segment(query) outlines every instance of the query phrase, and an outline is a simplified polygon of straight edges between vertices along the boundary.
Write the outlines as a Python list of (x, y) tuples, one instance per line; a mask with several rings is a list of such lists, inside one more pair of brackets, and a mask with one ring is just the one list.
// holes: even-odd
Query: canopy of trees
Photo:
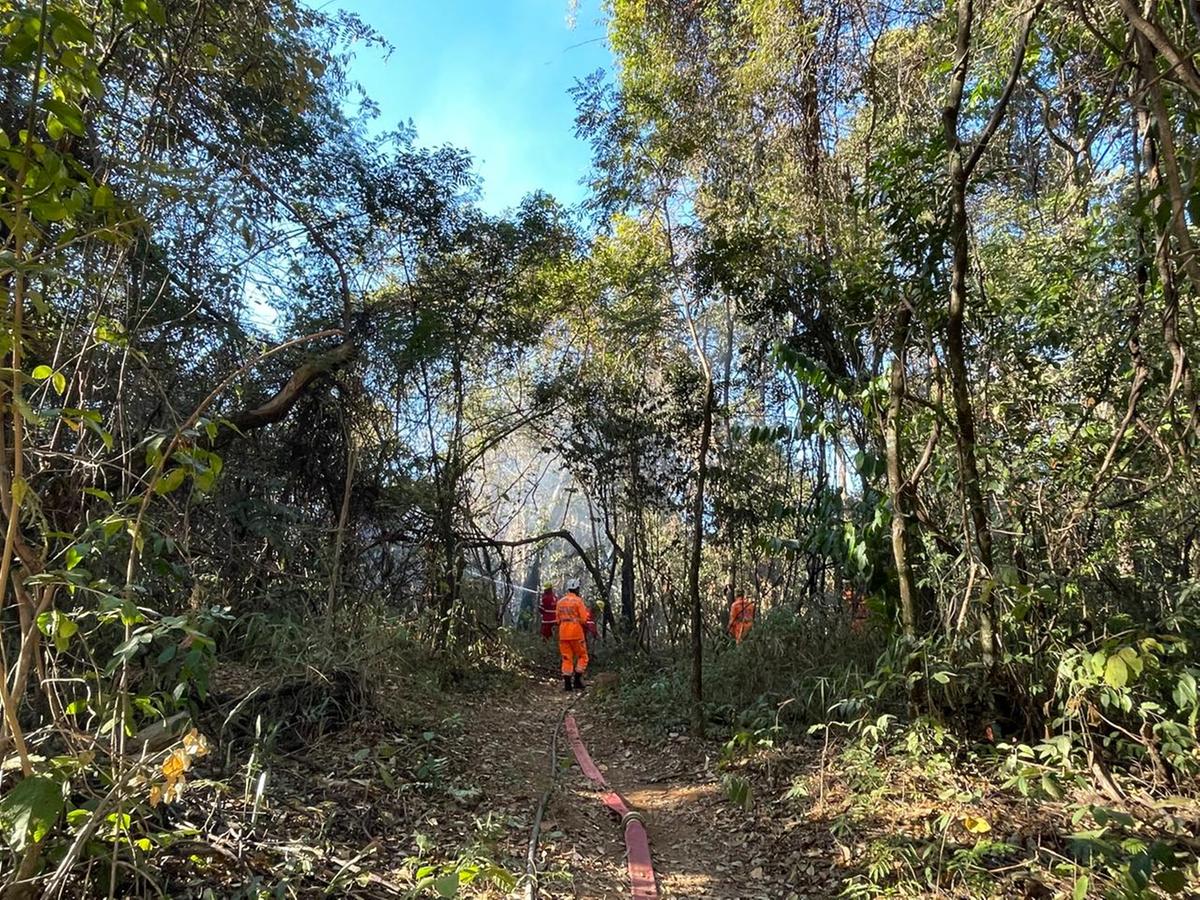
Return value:
[[(147, 809), (129, 798), (146, 727), (205, 706), (221, 656), (253, 656), (263, 633), (285, 622), (352, 647), (362, 623), (384, 615), (443, 664), (456, 665), (529, 622), (529, 590), (574, 574), (628, 654), (685, 666), (691, 730), (727, 726), (726, 706), (795, 700), (804, 678), (877, 663), (890, 673), (872, 700), (898, 715), (1032, 743), (1067, 734), (1062, 762), (1110, 797), (1126, 797), (1115, 768), (1181, 795), (1197, 775), (1200, 397), (1192, 363), (1200, 354), (1200, 66), (1200, 11), (1191, 0), (965, 0), (900, 5), (869, 0), (611, 0), (606, 12), (615, 68), (577, 85), (578, 129), (594, 150), (586, 205), (572, 210), (539, 193), (500, 216), (482, 211), (467, 149), (425, 147), (410, 128), (370, 137), (374, 108), (347, 75), (351, 45), (382, 41), (359, 19), (290, 0), (0, 1), (0, 277), (3, 423), (0, 431), (3, 825), (12, 890), (61, 892), (91, 851), (80, 823)], [(786, 620), (775, 678), (731, 687), (708, 672), (735, 593), (754, 596), (764, 627)], [(820, 723), (838, 698), (822, 696), (788, 708), (791, 725)], [(845, 588), (870, 616), (853, 630)]]

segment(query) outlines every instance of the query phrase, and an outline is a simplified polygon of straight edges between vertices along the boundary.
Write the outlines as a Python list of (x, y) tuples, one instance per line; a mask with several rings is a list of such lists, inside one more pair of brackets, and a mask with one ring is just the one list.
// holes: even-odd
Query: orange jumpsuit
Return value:
[(585, 673), (588, 663), (588, 654), (584, 628), (592, 623), (591, 612), (578, 595), (568, 591), (558, 602), (556, 608), (556, 618), (559, 630), (559, 643), (562, 662), (561, 672), (565, 676)]
[(756, 609), (754, 603), (748, 600), (743, 596), (737, 596), (730, 609), (729, 626), (729, 631), (736, 643), (740, 644), (745, 636), (753, 626)]

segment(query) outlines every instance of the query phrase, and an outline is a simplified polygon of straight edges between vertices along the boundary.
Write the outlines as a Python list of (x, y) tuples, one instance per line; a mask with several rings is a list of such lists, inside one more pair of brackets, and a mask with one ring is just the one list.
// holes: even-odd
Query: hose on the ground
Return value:
[(583, 742), (574, 716), (566, 715), (565, 727), (573, 752), (582, 771), (603, 792), (601, 801), (620, 818), (626, 844), (628, 869), (630, 877), (632, 900), (654, 900), (658, 895), (648, 838), (641, 816), (629, 808), (623, 798), (609, 786), (605, 778), (590, 756)]

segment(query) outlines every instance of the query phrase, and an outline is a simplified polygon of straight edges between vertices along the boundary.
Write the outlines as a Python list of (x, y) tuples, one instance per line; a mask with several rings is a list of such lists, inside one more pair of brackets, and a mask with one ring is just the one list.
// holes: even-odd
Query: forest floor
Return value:
[[(423, 696), (404, 683), (393, 685), (396, 706), (389, 709), (389, 690), (377, 691), (370, 712), (318, 736), (245, 762), (246, 746), (231, 745), (222, 760), (212, 760), (171, 815), (175, 825), (196, 831), (185, 865), (164, 865), (164, 888), (170, 896), (196, 896), (197, 869), (216, 896), (238, 898), (262, 895), (390, 897), (511, 896), (524, 870), (535, 809), (552, 779), (551, 742), (566, 706), (571, 709), (590, 754), (611, 785), (644, 818), (662, 898), (824, 898), (838, 895), (845, 865), (824, 825), (801, 816), (788, 818), (760, 802), (747, 809), (729, 802), (718, 769), (719, 744), (675, 734), (656, 740), (642, 736), (610, 714), (597, 689), (564, 693), (547, 647), (547, 658), (478, 690)], [(564, 731), (557, 736), (558, 776), (541, 824), (536, 862), (540, 897), (600, 899), (630, 896), (624, 844), (618, 822), (576, 764)]]
[[(551, 740), (565, 706), (577, 720), (584, 743), (608, 782), (645, 819), (660, 889), (664, 898), (745, 898), (826, 897), (837, 893), (829, 876), (831, 857), (814, 831), (811, 841), (788, 841), (792, 845), (808, 845), (811, 855), (783, 854), (775, 828), (756, 827), (756, 819), (728, 802), (717, 769), (717, 747), (677, 734), (662, 741), (647, 741), (611, 716), (592, 691), (566, 693), (550, 664), (542, 671), (526, 674), (514, 688), (499, 697), (472, 701), (461, 748), (467, 758), (476, 760), (477, 776), (493, 807), (507, 808), (522, 826), (509, 836), (518, 846), (509, 847), (511, 857), (527, 843), (533, 812), (551, 777)], [(542, 895), (553, 898), (619, 898), (630, 894), (624, 844), (616, 817), (602, 805), (599, 794), (577, 766), (564, 733), (559, 730), (556, 752), (560, 772), (541, 826), (538, 860)]]
[[(451, 686), (396, 672), (358, 697), (341, 682), (315, 670), (306, 690), (271, 694), (270, 706), (241, 720), (254, 722), (254, 732), (208, 723), (217, 750), (196, 769), (184, 800), (163, 811), (161, 882), (151, 886), (169, 896), (246, 898), (266, 896), (392, 898), (525, 896), (526, 858), (535, 811), (553, 780), (535, 857), (540, 898), (628, 898), (629, 880), (620, 825), (576, 764), (560, 720), (568, 708), (593, 759), (613, 789), (644, 817), (662, 898), (817, 900), (851, 891), (856, 896), (1028, 897), (1081, 896), (1073, 865), (1052, 876), (1045, 860), (1065, 864), (1072, 807), (1015, 796), (996, 785), (995, 774), (933, 750), (920, 758), (873, 754), (849, 763), (816, 738), (755, 746), (751, 752), (730, 754), (726, 745), (620, 717), (609, 700), (619, 673), (606, 672), (602, 650), (583, 693), (563, 692), (552, 645)], [(229, 698), (252, 697), (261, 681), (253, 671), (227, 671), (223, 680)], [(283, 723), (273, 740), (258, 733), (263, 720)], [(287, 711), (284, 696), (298, 699), (295, 711)], [(314, 709), (326, 717), (313, 732)]]
[[(614, 720), (589, 694), (566, 694), (550, 668), (542, 679), (531, 676), (501, 702), (479, 705), (471, 719), (475, 725), (465, 743), (479, 749), (482, 758), (510, 760), (515, 764), (496, 767), (488, 779), (487, 792), (495, 798), (519, 798), (532, 808), (550, 777), (550, 742), (564, 706), (569, 706), (591, 756), (613, 789), (644, 817), (663, 898), (745, 898), (828, 897), (837, 893), (830, 855), (815, 830), (807, 842), (797, 833), (787, 845), (808, 847), (810, 853), (788, 853), (778, 839), (784, 822), (760, 822), (727, 800), (716, 765), (716, 745), (700, 743), (680, 734), (658, 743), (645, 741)], [(559, 734), (557, 753), (562, 771), (543, 820), (538, 862), (543, 895), (554, 898), (615, 898), (630, 894), (624, 846), (616, 817), (601, 804), (599, 793), (577, 767), (564, 734)], [(528, 839), (528, 828), (519, 837)]]

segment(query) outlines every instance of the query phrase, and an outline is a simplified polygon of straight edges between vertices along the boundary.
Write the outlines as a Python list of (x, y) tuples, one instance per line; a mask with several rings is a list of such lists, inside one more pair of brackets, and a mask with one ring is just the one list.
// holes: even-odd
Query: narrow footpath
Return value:
[[(830, 897), (823, 873), (830, 868), (824, 841), (783, 838), (797, 823), (776, 823), (770, 810), (748, 811), (733, 807), (724, 794), (716, 764), (717, 747), (679, 736), (652, 747), (619, 726), (589, 692), (565, 693), (549, 669), (544, 677), (529, 676), (516, 690), (471, 707), (463, 736), (464, 750), (479, 760), (477, 776), (491, 808), (512, 812), (510, 822), (532, 823), (534, 811), (551, 778), (551, 739), (564, 707), (569, 704), (591, 757), (608, 782), (644, 819), (662, 898), (773, 899)], [(617, 817), (601, 803), (601, 793), (577, 767), (565, 734), (560, 732), (557, 749), (559, 777), (542, 822), (536, 858), (540, 897), (614, 900), (631, 896), (623, 838)], [(508, 857), (522, 857), (530, 832), (513, 827), (503, 841)], [(811, 878), (815, 866), (822, 870), (822, 877)]]

